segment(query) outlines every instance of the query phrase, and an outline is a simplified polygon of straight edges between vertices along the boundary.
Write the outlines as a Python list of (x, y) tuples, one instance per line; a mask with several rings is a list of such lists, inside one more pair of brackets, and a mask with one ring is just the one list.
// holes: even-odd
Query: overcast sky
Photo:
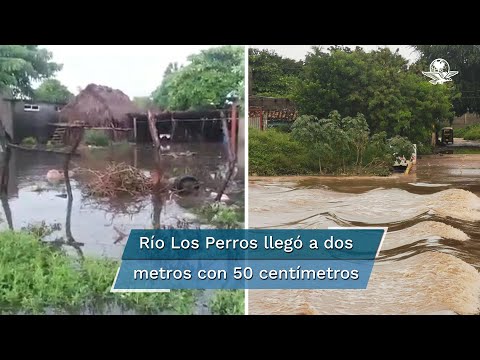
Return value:
[[(312, 45), (251, 45), (255, 48), (275, 50), (278, 54), (286, 57), (298, 60), (304, 59), (306, 55), (311, 49)], [(411, 61), (415, 60), (416, 56), (412, 49), (409, 48), (409, 45), (345, 45), (353, 49), (357, 46), (361, 46), (367, 51), (375, 50), (381, 47), (389, 47), (394, 53), (398, 47), (401, 55), (407, 59)], [(325, 50), (332, 45), (317, 45), (324, 48)]]
[(57, 73), (56, 78), (70, 89), (71, 93), (78, 94), (78, 87), (84, 88), (90, 83), (109, 86), (121, 90), (129, 96), (149, 96), (156, 87), (161, 83), (164, 71), (170, 62), (186, 63), (187, 56), (194, 53), (198, 53), (201, 49), (207, 49), (213, 45), (39, 45), (53, 52), (53, 61), (63, 64), (63, 69)]

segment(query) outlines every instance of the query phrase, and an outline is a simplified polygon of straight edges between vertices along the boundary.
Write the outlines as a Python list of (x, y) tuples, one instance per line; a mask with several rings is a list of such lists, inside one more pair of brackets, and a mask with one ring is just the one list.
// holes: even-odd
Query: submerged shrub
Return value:
[(245, 297), (244, 290), (217, 290), (211, 300), (209, 306), (212, 314), (219, 315), (243, 315), (245, 306)]
[(21, 143), (22, 145), (33, 146), (37, 144), (37, 141), (35, 137), (27, 137), (23, 139)]
[(99, 130), (94, 130), (88, 129), (90, 130), (86, 130), (84, 137), (85, 141), (85, 144), (89, 145), (98, 146), (108, 146), (110, 142), (109, 138), (103, 131)]

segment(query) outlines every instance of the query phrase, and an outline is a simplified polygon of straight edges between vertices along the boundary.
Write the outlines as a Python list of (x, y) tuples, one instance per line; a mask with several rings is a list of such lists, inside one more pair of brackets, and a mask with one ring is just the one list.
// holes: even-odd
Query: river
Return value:
[(249, 184), (249, 226), (253, 228), (326, 228), (330, 226), (388, 226), (388, 232), (366, 290), (249, 290), (249, 314), (479, 314), (480, 307), (480, 155), (440, 154), (420, 157), (414, 173), (410, 175), (396, 174), (389, 177), (277, 177), (251, 178)]

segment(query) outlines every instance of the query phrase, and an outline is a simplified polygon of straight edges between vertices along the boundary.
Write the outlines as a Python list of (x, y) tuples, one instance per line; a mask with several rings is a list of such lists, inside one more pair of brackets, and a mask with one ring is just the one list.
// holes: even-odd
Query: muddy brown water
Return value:
[(326, 228), (330, 226), (388, 226), (388, 232), (366, 290), (250, 290), (249, 295), (249, 313), (254, 314), (479, 314), (480, 307), (480, 155), (453, 155), (424, 156), (418, 160), (415, 173), (410, 175), (398, 174), (387, 178), (367, 177), (288, 177), (254, 178), (249, 181), (249, 226), (255, 228)]

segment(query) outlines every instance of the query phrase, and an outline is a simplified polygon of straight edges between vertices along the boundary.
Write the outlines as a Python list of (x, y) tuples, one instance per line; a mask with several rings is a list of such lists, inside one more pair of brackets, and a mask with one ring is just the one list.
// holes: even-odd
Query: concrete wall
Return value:
[[(34, 103), (15, 100), (16, 101), (12, 101), (13, 113), (13, 125), (14, 129), (13, 140), (16, 143), (20, 143), (25, 137), (35, 137), (39, 143), (46, 143), (52, 135), (55, 129), (47, 124), (51, 123), (58, 122), (59, 116), (57, 109), (61, 105), (50, 103)], [(24, 106), (27, 104), (39, 105), (39, 111), (25, 111)]]
[(476, 114), (471, 113), (467, 113), (463, 115), (455, 118), (452, 124), (453, 128), (462, 128), (471, 125), (476, 124), (480, 124), (480, 116)]

